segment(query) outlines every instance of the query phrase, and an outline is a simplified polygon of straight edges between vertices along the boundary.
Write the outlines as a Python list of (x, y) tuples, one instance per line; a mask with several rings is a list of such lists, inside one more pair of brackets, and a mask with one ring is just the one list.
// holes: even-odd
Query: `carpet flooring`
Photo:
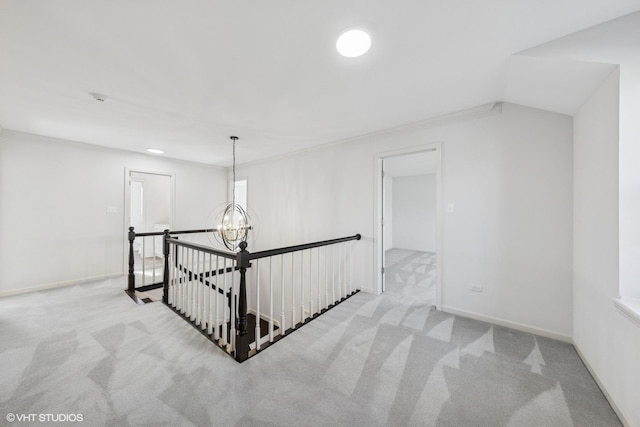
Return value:
[(161, 303), (137, 305), (124, 293), (126, 277), (0, 299), (0, 425), (46, 425), (38, 422), (7, 423), (5, 414), (82, 414), (83, 422), (65, 424), (100, 426), (155, 425), (178, 426), (546, 426), (620, 426), (620, 422), (570, 344), (436, 311), (426, 297), (433, 286), (429, 253), (400, 254), (387, 271), (387, 292), (381, 296), (359, 293), (243, 364), (238, 364)]

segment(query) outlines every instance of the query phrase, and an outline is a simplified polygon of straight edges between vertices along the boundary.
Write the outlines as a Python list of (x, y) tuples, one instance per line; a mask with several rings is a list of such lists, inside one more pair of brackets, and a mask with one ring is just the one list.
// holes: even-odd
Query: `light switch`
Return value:
[(113, 214), (117, 213), (117, 208), (114, 206), (108, 206), (107, 209), (107, 214)]
[(447, 206), (447, 212), (450, 213), (454, 213), (454, 205), (453, 203), (449, 203)]

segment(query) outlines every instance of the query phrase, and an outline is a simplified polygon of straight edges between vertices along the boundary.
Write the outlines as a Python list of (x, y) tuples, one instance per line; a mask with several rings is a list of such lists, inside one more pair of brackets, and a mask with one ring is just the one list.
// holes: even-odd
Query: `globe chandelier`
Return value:
[(221, 215), (222, 220), (220, 222), (215, 233), (216, 239), (228, 249), (235, 252), (239, 246), (241, 242), (246, 242), (248, 237), (249, 230), (251, 230), (250, 219), (245, 207), (235, 201), (235, 191), (236, 173), (235, 169), (236, 163), (236, 143), (239, 138), (235, 136), (230, 137), (233, 143), (232, 185), (231, 200), (224, 208)]

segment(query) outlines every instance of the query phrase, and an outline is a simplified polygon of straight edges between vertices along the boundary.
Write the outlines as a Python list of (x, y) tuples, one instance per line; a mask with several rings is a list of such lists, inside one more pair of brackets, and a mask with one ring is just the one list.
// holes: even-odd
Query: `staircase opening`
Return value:
[(239, 362), (246, 360), (323, 314), (359, 291), (353, 280), (353, 252), (356, 241), (361, 239), (359, 234), (341, 238), (250, 253), (245, 242), (241, 243), (239, 253), (232, 252), (189, 241), (190, 236), (214, 232), (215, 230), (193, 230), (138, 233), (130, 226), (129, 231), (129, 269), (127, 294), (139, 303), (150, 302), (139, 299), (140, 289), (149, 293), (149, 289), (136, 286), (134, 246), (137, 239), (161, 237), (163, 246), (162, 281), (160, 285), (154, 284), (154, 289), (161, 289), (163, 303)]

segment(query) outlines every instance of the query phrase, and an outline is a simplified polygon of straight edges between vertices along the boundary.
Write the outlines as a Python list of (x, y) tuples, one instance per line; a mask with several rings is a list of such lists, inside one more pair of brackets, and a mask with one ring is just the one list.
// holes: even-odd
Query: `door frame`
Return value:
[(125, 167), (124, 180), (125, 194), (123, 218), (124, 228), (124, 242), (123, 267), (124, 275), (128, 274), (128, 257), (129, 251), (128, 230), (130, 222), (130, 210), (131, 190), (130, 192), (131, 173), (138, 173), (167, 176), (170, 178), (170, 216), (169, 221), (170, 229), (173, 229), (175, 217), (175, 193), (175, 174), (173, 173), (154, 170), (149, 170)]
[(442, 245), (443, 223), (442, 154), (442, 143), (432, 143), (423, 145), (376, 153), (374, 157), (375, 162), (374, 171), (374, 190), (376, 205), (374, 212), (375, 245), (374, 268), (374, 274), (376, 285), (376, 293), (381, 294), (384, 288), (384, 275), (382, 271), (384, 264), (384, 236), (382, 223), (384, 208), (383, 164), (384, 159), (430, 151), (435, 152), (436, 160), (436, 308), (441, 311), (442, 303), (442, 266), (443, 262)]

